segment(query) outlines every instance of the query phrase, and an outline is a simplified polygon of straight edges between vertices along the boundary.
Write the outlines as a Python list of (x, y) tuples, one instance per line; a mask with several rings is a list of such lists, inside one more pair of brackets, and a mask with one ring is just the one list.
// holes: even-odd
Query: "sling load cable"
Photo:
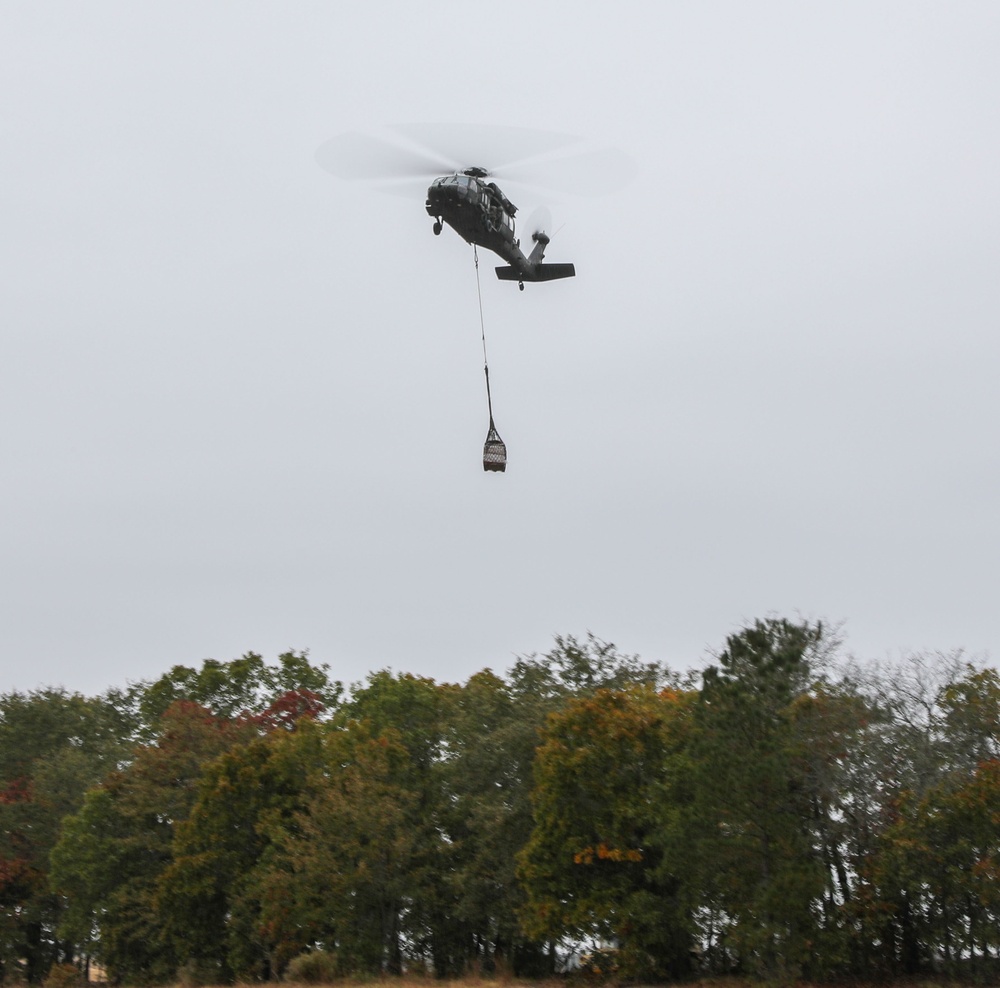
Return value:
[(479, 269), (478, 252), (474, 243), (474, 254), (481, 326), (482, 341), (484, 356), (484, 366), (489, 414), (489, 428), (483, 451), (483, 465), (484, 471), (504, 472), (506, 467), (506, 446), (497, 431), (493, 419), (487, 355)]

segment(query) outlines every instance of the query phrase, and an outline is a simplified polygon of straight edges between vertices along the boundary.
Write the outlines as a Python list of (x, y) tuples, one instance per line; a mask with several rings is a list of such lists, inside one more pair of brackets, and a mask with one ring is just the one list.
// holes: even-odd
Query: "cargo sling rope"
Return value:
[(504, 472), (506, 467), (506, 446), (497, 431), (493, 419), (484, 323), (477, 247), (473, 244), (475, 264), (484, 357), (484, 366), (489, 414), (489, 428), (483, 451), (483, 465), (484, 471)]

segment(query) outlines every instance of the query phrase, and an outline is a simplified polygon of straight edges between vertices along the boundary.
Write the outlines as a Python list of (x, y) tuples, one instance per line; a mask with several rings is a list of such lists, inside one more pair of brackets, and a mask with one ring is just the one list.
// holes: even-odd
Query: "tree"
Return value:
[(420, 815), (420, 793), (412, 788), (412, 757), (394, 728), (374, 734), (366, 724), (355, 721), (341, 729), (324, 729), (322, 763), (310, 775), (303, 797), (303, 808), (289, 817), (271, 815), (266, 828), (268, 846), (255, 877), (256, 893), (261, 905), (261, 922), (273, 944), (278, 969), (303, 949), (321, 945), (335, 952), (343, 972), (398, 973), (402, 970), (403, 943), (407, 913), (416, 901), (419, 878), (416, 867), (427, 825)]
[(268, 847), (267, 828), (279, 826), (303, 808), (302, 799), (309, 774), (320, 764), (321, 733), (308, 713), (293, 722), (288, 720), (288, 713), (310, 705), (300, 692), (276, 704), (282, 716), (264, 715), (263, 721), (273, 726), (270, 732), (236, 745), (205, 766), (198, 781), (196, 798), (188, 818), (175, 827), (171, 861), (157, 881), (157, 904), (165, 933), (199, 978), (211, 984), (231, 980), (266, 980), (276, 973), (272, 951), (261, 922), (262, 907), (256, 892), (256, 871)]
[(450, 893), (445, 911), (450, 919), (450, 937), (438, 936), (438, 963), (446, 973), (460, 973), (469, 966), (492, 972), (498, 967), (529, 976), (547, 973), (547, 961), (539, 945), (522, 931), (518, 914), (526, 899), (516, 873), (516, 855), (531, 834), (531, 768), (542, 715), (530, 698), (520, 695), (488, 669), (471, 677), (454, 699), (447, 739), (448, 756), (442, 772), (447, 798), (443, 815), (448, 836), (447, 850), (450, 872)]
[(681, 976), (689, 967), (691, 927), (680, 900), (675, 861), (666, 860), (662, 835), (672, 807), (664, 804), (664, 794), (670, 792), (682, 750), (691, 696), (672, 689), (656, 694), (651, 688), (634, 686), (621, 691), (602, 690), (570, 700), (564, 709), (549, 716), (535, 762), (534, 831), (520, 858), (520, 874), (529, 896), (523, 913), (527, 930), (535, 936), (615, 947), (621, 974), (629, 977), (656, 978)]
[(1000, 673), (994, 668), (977, 668), (967, 662), (962, 669), (953, 669), (953, 674), (939, 692), (937, 699), (943, 715), (943, 731), (948, 765), (954, 770), (973, 770), (982, 763), (1000, 758)]
[(638, 656), (621, 654), (613, 643), (605, 642), (588, 632), (586, 642), (581, 642), (573, 636), (556, 636), (554, 648), (540, 657), (535, 654), (519, 657), (507, 675), (511, 688), (519, 696), (531, 696), (543, 702), (564, 700), (569, 697), (593, 694), (600, 689), (620, 689), (634, 685), (646, 685), (656, 688), (676, 684), (676, 678), (660, 663), (642, 661)]
[(46, 689), (25, 693), (11, 693), (0, 697), (0, 977), (17, 962), (24, 960), (28, 981), (43, 980), (52, 962), (73, 959), (73, 944), (60, 942), (56, 933), (64, 903), (48, 889), (49, 853), (56, 842), (62, 818), (80, 807), (85, 790), (100, 779), (126, 752), (130, 724), (103, 698), (91, 699), (60, 689)]
[(873, 864), (874, 879), (885, 888), (899, 891), (888, 902), (906, 904), (918, 964), (928, 964), (939, 958), (954, 975), (965, 966), (990, 957), (998, 942), (996, 931), (998, 898), (995, 883), (1000, 871), (1000, 842), (995, 821), (1000, 818), (1000, 764), (993, 760), (981, 764), (966, 781), (949, 780), (919, 796), (902, 799), (897, 817), (882, 835), (880, 853)]
[(769, 618), (729, 637), (717, 665), (707, 668), (694, 714), (692, 739), (693, 797), (689, 827), (693, 873), (690, 879), (701, 894), (699, 913), (711, 960), (722, 968), (734, 964), (751, 973), (773, 977), (795, 976), (808, 961), (815, 932), (812, 909), (821, 901), (827, 878), (814, 838), (809, 782), (804, 771), (809, 755), (793, 714), (795, 702), (809, 693), (813, 658), (823, 642), (822, 627)]
[(900, 855), (899, 835), (913, 824), (914, 808), (939, 787), (962, 785), (981, 758), (991, 753), (990, 726), (994, 677), (989, 670), (976, 670), (957, 653), (914, 653), (890, 664), (851, 665), (846, 672), (864, 703), (869, 718), (852, 749), (840, 786), (846, 860), (854, 878), (852, 900), (844, 910), (852, 925), (852, 958), (855, 971), (876, 971), (883, 975), (914, 974), (930, 963), (938, 950), (928, 923), (929, 900), (919, 891), (929, 876), (916, 877), (912, 870), (917, 860)]
[(328, 665), (313, 666), (309, 663), (307, 653), (290, 651), (279, 655), (277, 667), (266, 664), (259, 654), (252, 652), (228, 662), (206, 659), (200, 669), (177, 665), (153, 683), (143, 684), (138, 707), (144, 721), (154, 732), (163, 713), (173, 704), (181, 700), (197, 703), (219, 717), (234, 719), (241, 715), (258, 714), (289, 693), (313, 694), (325, 710), (332, 712), (339, 704), (343, 691), (341, 683), (328, 679)]
[[(870, 911), (880, 922), (871, 924), (893, 960), (909, 973), (942, 961), (957, 974), (966, 966), (985, 968), (999, 943), (995, 932), (1000, 902), (995, 892), (1000, 858), (1000, 765), (997, 756), (1000, 691), (996, 671), (958, 662), (958, 656), (938, 656), (936, 662), (921, 656), (909, 658), (923, 688), (915, 690), (916, 675), (898, 676), (903, 696), (919, 714), (900, 718), (904, 731), (897, 736), (898, 760), (915, 768), (898, 773), (885, 808), (886, 825), (881, 829), (864, 874), (873, 891)], [(910, 747), (905, 743), (913, 737), (918, 742)], [(898, 699), (895, 707), (906, 709)]]
[[(456, 849), (453, 836), (454, 812), (446, 790), (446, 765), (454, 756), (448, 745), (448, 726), (453, 718), (460, 687), (406, 674), (395, 676), (384, 670), (370, 675), (365, 686), (355, 689), (340, 722), (348, 731), (396, 741), (407, 753), (406, 761), (394, 761), (393, 785), (399, 787), (400, 799), (413, 801), (409, 832), (413, 842), (407, 855), (394, 855), (395, 867), (405, 867), (407, 874), (397, 878), (410, 892), (398, 934), (413, 957), (429, 962), (439, 976), (457, 972), (465, 960), (464, 931), (455, 911), (456, 889), (454, 883)], [(394, 946), (386, 945), (387, 970), (394, 970), (398, 962)]]
[(66, 898), (67, 912), (61, 927), (62, 934), (80, 943), (90, 940), (96, 956), (108, 966), (112, 976), (140, 984), (173, 978), (180, 958), (166, 934), (157, 907), (157, 881), (171, 863), (174, 830), (191, 812), (203, 766), (248, 732), (249, 727), (216, 717), (195, 703), (179, 700), (162, 716), (158, 741), (139, 750), (131, 764), (109, 776), (100, 786), (88, 792), (79, 812), (68, 817), (51, 856), (53, 889)]

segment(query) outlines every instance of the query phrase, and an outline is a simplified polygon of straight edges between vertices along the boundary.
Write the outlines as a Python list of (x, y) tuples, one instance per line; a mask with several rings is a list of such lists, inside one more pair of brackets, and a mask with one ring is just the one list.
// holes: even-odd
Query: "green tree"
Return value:
[(890, 664), (855, 665), (847, 670), (870, 716), (853, 748), (840, 787), (847, 859), (855, 877), (852, 899), (845, 910), (852, 924), (854, 971), (874, 971), (886, 976), (917, 973), (939, 953), (928, 912), (932, 902), (919, 891), (926, 879), (912, 872), (916, 860), (900, 854), (899, 827), (912, 827), (914, 808), (943, 786), (962, 786), (981, 757), (990, 755), (994, 743), (990, 738), (995, 677), (990, 670), (976, 670), (957, 653), (916, 653)]
[(419, 884), (418, 866), (426, 823), (420, 816), (420, 793), (412, 788), (412, 757), (393, 728), (374, 734), (365, 723), (355, 721), (341, 729), (325, 728), (321, 767), (312, 772), (303, 795), (303, 809), (289, 817), (272, 815), (266, 829), (268, 846), (256, 875), (256, 894), (261, 904), (261, 923), (272, 943), (276, 965), (279, 969), (301, 950), (321, 945), (335, 951), (344, 972), (401, 972), (406, 916), (416, 901)]
[(901, 768), (882, 782), (884, 827), (880, 829), (862, 873), (869, 893), (864, 919), (896, 968), (912, 973), (942, 962), (956, 973), (969, 966), (984, 968), (997, 945), (998, 900), (995, 893), (1000, 835), (1000, 772), (997, 757), (1000, 686), (995, 670), (958, 662), (958, 655), (932, 657), (911, 656), (906, 671), (882, 688), (895, 715), (888, 732)]
[(153, 683), (143, 685), (139, 700), (139, 711), (145, 723), (155, 732), (162, 715), (171, 705), (181, 700), (197, 703), (219, 717), (234, 719), (241, 715), (259, 714), (288, 693), (310, 693), (316, 696), (326, 711), (332, 712), (339, 704), (343, 691), (341, 683), (329, 679), (327, 665), (312, 666), (305, 652), (290, 651), (279, 655), (277, 666), (268, 665), (258, 653), (250, 652), (240, 658), (225, 662), (212, 659), (205, 660), (200, 669), (177, 665)]
[(171, 863), (173, 836), (176, 826), (186, 819), (194, 802), (202, 768), (251, 729), (214, 716), (196, 704), (180, 700), (163, 714), (158, 741), (139, 750), (131, 764), (111, 774), (101, 785), (87, 793), (80, 811), (65, 819), (62, 834), (51, 855), (51, 886), (68, 902), (61, 933), (80, 944), (90, 936), (95, 955), (105, 963), (114, 977), (138, 984), (172, 979), (180, 959), (165, 931), (157, 906), (158, 879)]
[(676, 678), (659, 662), (644, 662), (637, 656), (620, 653), (615, 645), (588, 633), (586, 641), (582, 642), (573, 636), (555, 636), (555, 646), (542, 656), (532, 655), (519, 657), (508, 673), (508, 681), (513, 692), (520, 697), (532, 697), (541, 703), (564, 700), (570, 697), (589, 695), (600, 689), (616, 690), (635, 685), (646, 685), (656, 688), (676, 684)]
[(131, 723), (103, 698), (91, 699), (59, 689), (44, 689), (25, 693), (11, 693), (0, 697), (0, 977), (23, 959), (29, 981), (42, 981), (52, 962), (73, 959), (76, 944), (58, 939), (56, 933), (64, 902), (48, 888), (49, 854), (57, 839), (62, 819), (81, 805), (86, 788), (98, 781), (126, 752)]
[(692, 883), (701, 897), (698, 910), (712, 961), (722, 968), (735, 964), (750, 973), (771, 977), (795, 977), (809, 960), (816, 932), (812, 910), (821, 902), (826, 882), (824, 865), (816, 847), (809, 781), (804, 770), (809, 756), (794, 716), (794, 706), (812, 686), (812, 660), (823, 643), (822, 628), (769, 618), (730, 636), (716, 666), (708, 667), (694, 715), (692, 740), (693, 798), (688, 828), (691, 844)]
[(975, 961), (990, 958), (997, 945), (997, 904), (996, 883), (1000, 853), (996, 822), (1000, 817), (1000, 765), (995, 761), (983, 762), (967, 781), (949, 780), (917, 797), (903, 798), (898, 816), (882, 835), (882, 847), (873, 867), (875, 879), (883, 888), (899, 890), (888, 902), (896, 913), (904, 903), (915, 944), (917, 965), (926, 965), (939, 958), (954, 976)]
[(658, 694), (648, 687), (634, 686), (624, 690), (602, 690), (570, 700), (564, 709), (549, 716), (535, 763), (534, 830), (521, 856), (520, 874), (529, 894), (523, 913), (527, 929), (536, 936), (615, 948), (621, 974), (629, 977), (650, 978), (675, 977), (688, 970), (692, 928), (679, 896), (675, 862), (665, 859), (662, 836), (673, 807), (663, 799), (666, 793), (676, 796), (678, 758), (682, 758), (691, 695), (668, 689)]
[(444, 814), (451, 890), (447, 911), (451, 924), (450, 937), (438, 937), (438, 966), (450, 974), (473, 967), (490, 972), (499, 968), (528, 976), (547, 973), (547, 961), (537, 942), (523, 933), (518, 914), (526, 899), (516, 873), (516, 855), (530, 835), (532, 824), (530, 797), (532, 763), (542, 715), (537, 705), (488, 669), (471, 677), (454, 700), (447, 739), (448, 757), (442, 769), (447, 798)]
[(957, 770), (973, 770), (982, 763), (1000, 758), (1000, 673), (994, 668), (978, 668), (967, 662), (962, 669), (956, 670), (937, 695), (943, 718), (942, 729), (946, 740), (947, 762), (950, 767)]
[[(454, 756), (448, 745), (448, 728), (453, 719), (460, 688), (450, 684), (438, 684), (426, 678), (383, 671), (372, 674), (364, 686), (355, 689), (340, 721), (350, 732), (357, 731), (397, 741), (407, 753), (406, 761), (393, 761), (396, 771), (392, 782), (411, 804), (409, 836), (413, 839), (408, 854), (393, 857), (400, 868), (405, 859), (406, 876), (397, 876), (401, 886), (411, 891), (398, 932), (413, 956), (428, 962), (440, 976), (457, 973), (464, 958), (464, 930), (455, 910), (456, 889), (454, 883), (456, 849), (453, 838), (454, 815), (445, 785), (446, 763)], [(402, 953), (388, 943), (386, 947), (387, 970), (394, 971)]]
[[(230, 980), (265, 980), (278, 973), (273, 963), (272, 951), (261, 922), (261, 904), (256, 893), (256, 872), (268, 846), (267, 827), (277, 827), (301, 809), (307, 778), (321, 763), (321, 734), (312, 717), (306, 716), (290, 724), (295, 730), (274, 730), (231, 748), (205, 766), (198, 781), (196, 798), (189, 817), (174, 828), (173, 859), (158, 879), (157, 905), (165, 933), (199, 979), (211, 983)], [(282, 701), (278, 705), (283, 712), (302, 708)], [(290, 725), (284, 716), (276, 722)]]

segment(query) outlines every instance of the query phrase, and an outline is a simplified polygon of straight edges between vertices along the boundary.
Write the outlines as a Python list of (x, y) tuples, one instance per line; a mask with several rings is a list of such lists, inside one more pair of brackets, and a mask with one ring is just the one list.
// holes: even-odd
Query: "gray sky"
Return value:
[[(452, 681), (550, 646), (553, 634), (595, 634), (647, 659), (694, 667), (745, 621), (770, 613), (842, 621), (849, 650), (862, 657), (961, 647), (983, 657), (1000, 652), (998, 573), (1000, 226), (1000, 5), (993, 3), (502, 3), (22, 2), (0, 1), (0, 574), (1, 690), (60, 684), (89, 693), (200, 660), (304, 648), (348, 682), (384, 666)], [(493, 123), (574, 133), (631, 154), (640, 172), (631, 185), (602, 197), (549, 199), (558, 231), (546, 257), (577, 264), (576, 279), (525, 287), (497, 282), (483, 254), (483, 297), (496, 422), (509, 450), (507, 474), (484, 474), (480, 462), (487, 421), (473, 253), (450, 229), (436, 239), (422, 204), (336, 180), (315, 164), (316, 147), (339, 132), (420, 121)], [(537, 203), (512, 196), (525, 217)]]

